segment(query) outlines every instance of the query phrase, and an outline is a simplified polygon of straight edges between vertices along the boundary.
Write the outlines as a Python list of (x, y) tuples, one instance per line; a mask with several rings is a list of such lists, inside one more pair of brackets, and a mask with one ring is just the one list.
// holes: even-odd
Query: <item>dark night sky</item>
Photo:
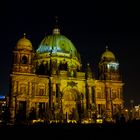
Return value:
[(124, 93), (125, 101), (129, 102), (132, 98), (136, 104), (140, 103), (140, 88), (139, 84), (140, 74), (139, 49), (140, 45), (140, 23), (139, 21), (140, 17), (138, 8), (137, 4), (132, 3), (115, 1), (111, 2), (107, 1), (96, 1), (84, 3), (84, 2), (75, 3), (71, 0), (72, 1), (56, 1), (58, 2), (51, 1), (47, 1), (38, 3), (34, 1), (30, 2), (25, 0), (23, 1), (13, 2), (15, 1), (1, 3), (0, 6), (0, 66), (0, 93), (4, 94), (8, 93), (9, 76), (10, 72), (11, 62), (11, 57), (12, 51), (15, 46), (17, 42), (22, 36), (25, 31), (27, 36), (31, 41), (35, 49), (37, 48), (40, 42), (44, 38), (45, 33), (50, 34), (54, 23), (54, 17), (56, 14), (59, 18), (61, 33), (68, 37), (74, 44), (79, 52), (80, 52), (83, 64), (89, 62), (93, 65), (93, 70), (96, 74), (99, 60), (101, 55), (104, 51), (107, 44), (110, 50), (115, 54), (120, 64), (120, 68), (122, 72), (123, 80), (125, 84), (124, 89)]

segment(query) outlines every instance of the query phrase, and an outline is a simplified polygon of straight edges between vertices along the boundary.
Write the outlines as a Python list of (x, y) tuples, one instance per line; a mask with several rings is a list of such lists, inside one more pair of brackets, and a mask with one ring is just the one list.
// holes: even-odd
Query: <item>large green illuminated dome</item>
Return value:
[(56, 28), (53, 30), (53, 34), (51, 35), (46, 36), (41, 42), (37, 50), (36, 49), (37, 54), (49, 53), (50, 54), (58, 54), (59, 56), (63, 55), (62, 56), (65, 54), (67, 55), (69, 54), (73, 56), (76, 56), (77, 58), (77, 51), (75, 47), (71, 41), (66, 37), (65, 36), (60, 34), (60, 30), (57, 28)]
[(58, 27), (53, 29), (53, 33), (52, 35), (48, 35), (44, 37), (44, 38), (41, 42), (37, 50), (36, 51), (36, 59), (37, 65), (44, 64), (49, 64), (51, 59), (51, 61), (55, 61), (57, 64), (58, 67), (61, 63), (65, 64), (63, 63), (67, 64), (68, 69), (69, 68), (72, 68), (79, 69), (81, 65), (80, 58), (80, 56), (72, 42), (65, 36), (60, 34), (60, 29)]

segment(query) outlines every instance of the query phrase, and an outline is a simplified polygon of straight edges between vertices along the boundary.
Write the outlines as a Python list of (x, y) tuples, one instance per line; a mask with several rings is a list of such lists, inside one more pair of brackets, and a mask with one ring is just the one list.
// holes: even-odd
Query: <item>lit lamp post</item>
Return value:
[(92, 117), (92, 107), (90, 103), (88, 111), (89, 115), (89, 118), (88, 116), (89, 119), (89, 123), (91, 121)]
[(123, 110), (125, 111), (125, 116), (127, 122), (129, 120), (128, 109)]
[(82, 112), (81, 110), (82, 114), (81, 119), (83, 119), (84, 115), (83, 117), (84, 113), (84, 106), (83, 99), (84, 101), (84, 96), (81, 92), (81, 108)]
[(18, 104), (17, 99), (17, 98), (20, 94), (17, 93), (13, 96), (15, 100), (15, 102), (14, 115), (14, 120), (16, 123), (17, 116), (17, 112), (18, 106), (17, 102)]
[(110, 100), (111, 104), (111, 118), (113, 121), (114, 111), (113, 104), (113, 100), (112, 99)]
[(130, 108), (130, 119), (133, 120), (134, 118), (134, 100), (130, 100), (131, 107)]
[(14, 105), (15, 103), (14, 108), (14, 122), (16, 122), (16, 118), (17, 110), (16, 112), (17, 108), (17, 99), (16, 95), (12, 97), (14, 97)]
[(60, 91), (60, 122), (62, 122), (63, 116), (62, 103), (62, 93)]

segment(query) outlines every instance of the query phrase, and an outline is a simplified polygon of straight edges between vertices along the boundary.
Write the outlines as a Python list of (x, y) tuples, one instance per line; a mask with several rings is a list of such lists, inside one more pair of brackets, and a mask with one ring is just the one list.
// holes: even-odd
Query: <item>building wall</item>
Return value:
[[(50, 120), (65, 119), (65, 120), (72, 119), (79, 121), (80, 120), (89, 118), (93, 119), (93, 116), (99, 116), (108, 118), (113, 119), (114, 115), (120, 112), (123, 107), (123, 101), (122, 90), (123, 84), (121, 80), (119, 79), (118, 64), (115, 60), (115, 56), (110, 51), (106, 50), (99, 64), (99, 75), (97, 79), (94, 78), (93, 73), (88, 63), (87, 70), (83, 72), (81, 69), (81, 63), (77, 53), (73, 47), (74, 52), (71, 54), (72, 49), (69, 53), (60, 52), (52, 53), (54, 50), (51, 52), (37, 53), (39, 52), (34, 53), (31, 43), (28, 39), (24, 38), (20, 39), (17, 44), (16, 51), (13, 51), (14, 57), (13, 65), (12, 66), (11, 81), (10, 104), (10, 108), (13, 120), (39, 119), (38, 118)], [(64, 38), (64, 36), (58, 35), (53, 35), (51, 42), (55, 41)], [(38, 50), (45, 50), (44, 46), (47, 47), (48, 50), (54, 47), (45, 46), (47, 44), (41, 44), (41, 48)], [(67, 39), (65, 40), (67, 48), (71, 49), (70, 41)], [(49, 35), (49, 40), (46, 40), (46, 43), (51, 40)], [(59, 45), (58, 47), (62, 51), (63, 49)], [(110, 58), (105, 59), (103, 58), (107, 56)], [(61, 45), (64, 47), (65, 43)]]

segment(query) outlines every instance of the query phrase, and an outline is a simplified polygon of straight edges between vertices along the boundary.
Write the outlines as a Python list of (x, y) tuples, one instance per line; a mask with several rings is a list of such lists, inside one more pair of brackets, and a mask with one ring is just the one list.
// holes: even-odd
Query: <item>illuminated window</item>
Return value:
[(113, 99), (116, 98), (116, 92), (114, 91), (112, 91), (111, 96)]
[(119, 65), (119, 63), (115, 62), (111, 62), (107, 64), (108, 69), (113, 72), (114, 71), (118, 69)]
[(97, 95), (96, 97), (98, 98), (101, 98), (101, 92), (97, 92), (96, 96)]
[(67, 62), (60, 62), (59, 69), (62, 70), (67, 70)]
[(68, 76), (71, 77), (76, 77), (76, 71), (75, 70), (71, 70), (68, 72)]
[(32, 95), (34, 95), (35, 91), (35, 83), (32, 83)]
[(116, 98), (120, 98), (120, 93), (116, 93)]
[(20, 94), (26, 94), (26, 86), (25, 85), (21, 85), (20, 88)]
[(40, 89), (39, 92), (39, 96), (43, 96), (45, 94), (44, 89)]

